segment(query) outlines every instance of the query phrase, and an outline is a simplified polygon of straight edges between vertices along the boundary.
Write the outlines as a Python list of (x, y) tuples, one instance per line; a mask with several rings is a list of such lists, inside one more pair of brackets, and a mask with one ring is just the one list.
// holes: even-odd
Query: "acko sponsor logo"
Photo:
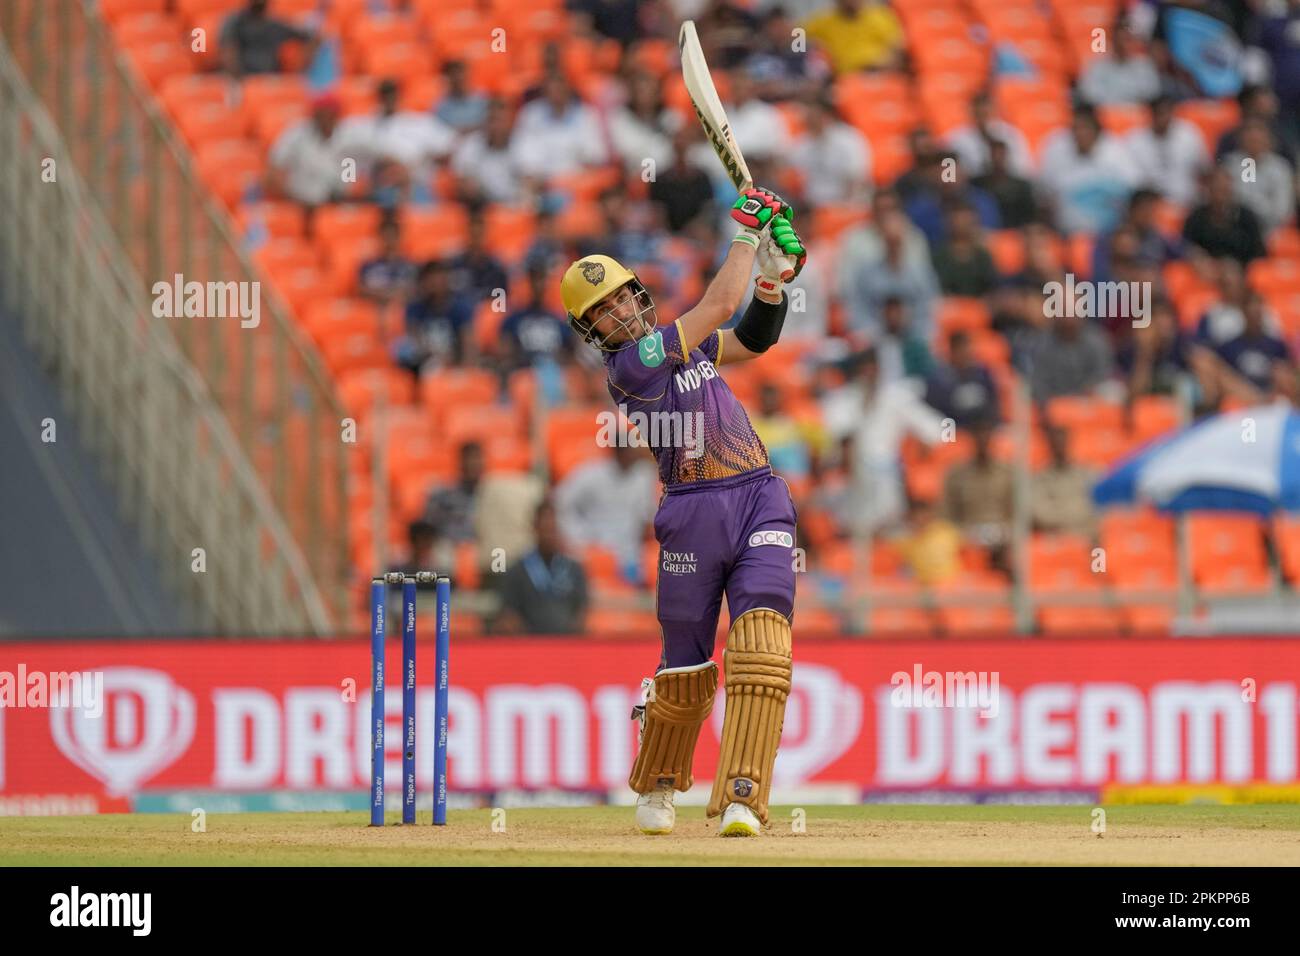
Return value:
[(787, 532), (775, 530), (762, 530), (752, 533), (749, 539), (750, 547), (769, 545), (785, 547), (793, 547), (793, 536)]

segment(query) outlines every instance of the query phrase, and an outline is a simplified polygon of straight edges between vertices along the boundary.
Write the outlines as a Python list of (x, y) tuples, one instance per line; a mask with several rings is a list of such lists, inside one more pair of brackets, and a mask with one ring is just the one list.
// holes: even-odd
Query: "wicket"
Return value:
[(415, 760), (416, 748), (416, 641), (417, 587), (422, 584), (433, 584), (435, 588), (436, 629), (435, 652), (435, 709), (437, 725), (435, 736), (433, 821), (435, 825), (445, 825), (447, 788), (446, 767), (450, 593), (450, 577), (432, 572), (387, 572), (371, 580), (371, 645), (372, 667), (371, 730), (371, 826), (384, 826), (385, 780), (385, 681), (386, 602), (389, 586), (402, 585), (402, 721), (403, 743), (402, 768), (402, 824), (415, 824), (416, 790)]

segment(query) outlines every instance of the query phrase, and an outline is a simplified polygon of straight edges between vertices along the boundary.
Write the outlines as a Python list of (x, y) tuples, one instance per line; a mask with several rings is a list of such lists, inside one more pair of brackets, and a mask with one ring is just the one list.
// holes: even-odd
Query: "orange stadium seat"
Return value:
[(121, 48), (132, 66), (143, 80), (146, 86), (156, 89), (160, 87), (164, 80), (175, 75), (193, 72), (195, 67), (193, 59), (188, 52), (188, 48), (175, 41), (148, 40)]
[(310, 91), (305, 78), (294, 75), (270, 74), (247, 77), (242, 83), (244, 116), (247, 130), (252, 133), (262, 125), (262, 114), (270, 112), (282, 112), (289, 107), (295, 107), (301, 115), (306, 115), (310, 101)]
[(1016, 621), (1014, 611), (1009, 606), (940, 607), (936, 613), (939, 625), (943, 632), (953, 637), (970, 637), (995, 635), (1002, 636), (1013, 635), (1016, 631)]
[(236, 218), (241, 231), (246, 236), (253, 231), (264, 231), (270, 238), (281, 239), (303, 239), (305, 230), (305, 213), (303, 207), (295, 203), (287, 201), (264, 201), (241, 203)]
[(1260, 521), (1253, 516), (1227, 513), (1202, 512), (1188, 514), (1186, 524), (1193, 576), (1199, 584), (1210, 580), (1224, 586), (1227, 569), (1235, 569), (1246, 575), (1266, 571), (1266, 559)]
[(1254, 260), (1248, 267), (1247, 276), (1250, 286), (1263, 295), (1286, 293), (1300, 293), (1300, 260), (1279, 258)]
[(262, 177), (263, 165), (262, 153), (255, 143), (245, 140), (232, 139), (205, 143), (196, 149), (196, 166), (200, 179), (229, 207), (233, 208), (249, 189), (258, 185)]
[(985, 237), (988, 249), (998, 272), (1003, 275), (1013, 275), (1024, 269), (1026, 254), (1023, 234), (1017, 229), (1003, 229), (988, 232)]
[(198, 103), (182, 107), (173, 118), (182, 136), (193, 149), (206, 142), (239, 138), (243, 131), (243, 119), (240, 111), (224, 104)]
[(391, 368), (394, 360), (385, 347), (371, 333), (353, 333), (333, 336), (321, 345), (322, 356), (333, 373), (337, 375), (347, 371), (362, 369), (382, 369)]
[(928, 610), (920, 608), (891, 607), (871, 609), (868, 616), (868, 631), (871, 635), (885, 637), (916, 636), (924, 635), (934, 631), (937, 623), (934, 614)]
[(1171, 604), (1145, 605), (1122, 606), (1119, 610), (1124, 629), (1127, 633), (1135, 635), (1151, 635), (1166, 636), (1170, 634), (1176, 618), (1175, 607)]
[(160, 87), (159, 98), (174, 120), (184, 112), (204, 105), (237, 108), (238, 84), (223, 76), (186, 74), (167, 78)]
[(381, 342), (379, 308), (372, 302), (360, 299), (325, 299), (305, 311), (302, 318), (303, 326), (318, 343), (324, 343), (338, 336), (364, 334), (369, 335)]
[(1114, 636), (1123, 632), (1123, 621), (1118, 611), (1112, 608), (1101, 606), (1044, 605), (1039, 611), (1039, 625), (1045, 636), (1082, 635)]
[(168, 6), (168, 0), (100, 0), (98, 6), (106, 21), (115, 26), (123, 19), (148, 14), (163, 15)]
[(111, 32), (114, 40), (120, 46), (146, 45), (152, 43), (176, 43), (181, 36), (182, 28), (180, 23), (174, 16), (155, 10), (149, 12), (126, 15), (110, 21)]
[(1200, 566), (1197, 576), (1197, 583), (1203, 595), (1210, 596), (1223, 596), (1239, 594), (1256, 594), (1270, 590), (1273, 584), (1272, 576), (1266, 567), (1250, 565), (1242, 566), (1224, 564)]
[(413, 77), (433, 75), (438, 64), (426, 43), (408, 38), (372, 43), (364, 47), (361, 52), (360, 69), (373, 75), (393, 78), (403, 81)]
[(1219, 138), (1240, 121), (1240, 107), (1234, 99), (1212, 100), (1187, 100), (1175, 106), (1175, 116), (1188, 121), (1197, 127), (1202, 134), (1207, 151), (1210, 155), (1214, 155)]
[(425, 407), (434, 413), (436, 420), (438, 413), (460, 405), (484, 405), (495, 401), (499, 390), (497, 377), (491, 372), (481, 369), (466, 368), (441, 370), (422, 376), (420, 383), (420, 398)]
[(338, 391), (345, 407), (351, 414), (368, 414), (380, 401), (389, 406), (407, 406), (415, 401), (415, 379), (406, 369), (390, 368), (386, 369), (366, 369), (346, 373), (338, 377)]
[(1276, 543), (1282, 572), (1293, 587), (1300, 587), (1300, 518), (1286, 514), (1276, 517), (1273, 524), (1274, 539)]
[(1048, 418), (1055, 425), (1068, 429), (1102, 426), (1117, 429), (1123, 428), (1124, 408), (1115, 403), (1086, 396), (1060, 396), (1050, 400), (1047, 407)]

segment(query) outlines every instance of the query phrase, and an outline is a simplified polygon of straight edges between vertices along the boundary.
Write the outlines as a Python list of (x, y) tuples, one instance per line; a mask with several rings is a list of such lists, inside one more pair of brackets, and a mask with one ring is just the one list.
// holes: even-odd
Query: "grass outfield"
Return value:
[(205, 833), (192, 833), (190, 816), (155, 814), (74, 817), (0, 818), (0, 866), (27, 865), (699, 865), (775, 864), (800, 865), (1300, 865), (1300, 805), (1187, 806), (1119, 806), (1106, 808), (1106, 830), (1101, 836), (1092, 832), (1091, 806), (805, 806), (804, 833), (796, 833), (791, 807), (773, 808), (771, 828), (758, 839), (721, 839), (701, 807), (680, 808), (674, 834), (650, 838), (634, 832), (631, 807), (506, 810), (504, 832), (494, 832), (491, 810), (452, 811), (446, 828), (431, 827), (428, 813), (421, 814), (419, 827), (369, 829), (362, 813), (208, 814)]

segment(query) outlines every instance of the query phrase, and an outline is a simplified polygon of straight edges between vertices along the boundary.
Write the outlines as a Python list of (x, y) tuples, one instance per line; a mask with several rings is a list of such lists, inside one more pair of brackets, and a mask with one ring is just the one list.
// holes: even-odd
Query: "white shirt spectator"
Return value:
[(854, 532), (870, 532), (896, 522), (906, 511), (899, 455), (903, 438), (910, 433), (929, 446), (940, 440), (943, 418), (919, 398), (915, 386), (905, 381), (878, 384), (868, 393), (866, 382), (858, 381), (831, 392), (823, 402), (823, 419), (828, 432), (836, 441), (852, 437), (853, 458), (850, 465), (854, 507), (846, 517)]
[(608, 124), (611, 144), (630, 174), (640, 177), (645, 159), (653, 160), (656, 171), (669, 168), (674, 160), (672, 142), (662, 122), (658, 126), (644, 122), (642, 118), (625, 107), (620, 107), (609, 117)]
[(1245, 181), (1243, 161), (1250, 157), (1239, 150), (1227, 154), (1222, 161), (1233, 180), (1235, 198), (1258, 217), (1266, 234), (1276, 227), (1290, 221), (1296, 196), (1292, 167), (1284, 158), (1275, 153), (1266, 153), (1255, 158), (1254, 182)]
[(1055, 201), (1058, 226), (1067, 233), (1082, 232), (1100, 233), (1109, 230), (1116, 223), (1120, 209), (1134, 183), (1131, 157), (1120, 141), (1102, 132), (1087, 155), (1080, 154), (1070, 130), (1064, 129), (1051, 134), (1041, 150), (1040, 183)]
[(403, 111), (384, 116), (378, 114), (360, 115), (346, 118), (340, 124), (340, 133), (351, 142), (366, 144), (371, 157), (397, 162), (416, 175), (424, 176), (432, 173), (433, 161), (449, 156), (455, 144), (457, 134), (451, 127), (437, 119), (431, 113)]
[[(640, 556), (644, 529), (653, 518), (657, 504), (657, 471), (652, 461), (639, 448), (630, 451), (635, 457), (625, 469), (614, 452), (576, 467), (555, 489), (555, 500), (559, 525), (566, 542), (574, 548), (596, 545), (609, 549), (625, 564), (636, 562)], [(627, 455), (629, 451), (618, 449), (616, 454)]]
[(269, 155), (270, 164), (283, 173), (286, 192), (296, 201), (310, 205), (318, 205), (340, 197), (343, 192), (342, 172), (344, 159), (361, 160), (369, 158), (369, 151), (346, 133), (342, 123), (336, 125), (328, 139), (323, 137), (314, 121), (309, 118), (289, 126), (275, 141)]
[(1203, 139), (1196, 125), (1179, 118), (1173, 118), (1162, 137), (1152, 127), (1140, 127), (1128, 133), (1125, 142), (1137, 172), (1138, 184), (1158, 191), (1165, 199), (1184, 207), (1194, 205), (1199, 195), (1199, 175), (1210, 159)]
[(814, 206), (837, 205), (870, 201), (871, 153), (866, 140), (858, 130), (848, 124), (836, 122), (827, 125), (820, 136), (807, 135), (797, 142), (791, 153), (791, 162), (803, 173), (805, 195)]
[[(957, 153), (962, 172), (970, 178), (988, 173), (990, 163), (990, 153), (987, 141), (979, 128), (972, 124), (955, 130), (946, 137), (946, 144)], [(1032, 153), (1024, 136), (1017, 127), (995, 118), (988, 123), (988, 134), (1007, 144), (1009, 169), (1018, 176), (1031, 177), (1034, 169)]]
[(511, 146), (497, 148), (490, 145), (487, 134), (481, 130), (469, 135), (454, 152), (451, 162), (452, 171), (459, 177), (476, 181), (489, 201), (495, 203), (513, 203), (522, 198), (522, 178), (524, 173)]
[(579, 100), (573, 98), (563, 112), (557, 113), (545, 98), (539, 98), (525, 105), (518, 114), (510, 148), (514, 162), (524, 174), (540, 178), (548, 178), (575, 172), (587, 166), (601, 165), (609, 161), (602, 130), (594, 112)]
[(1085, 71), (1080, 81), (1079, 90), (1084, 100), (1094, 105), (1148, 102), (1160, 92), (1160, 76), (1150, 59), (1144, 56), (1131, 56), (1123, 60), (1113, 57), (1107, 57), (1097, 62)]
[(751, 156), (761, 159), (771, 156), (778, 145), (786, 143), (789, 138), (785, 122), (780, 112), (775, 106), (755, 97), (751, 97), (740, 104), (728, 104), (725, 108), (736, 142), (741, 144), (747, 158)]

